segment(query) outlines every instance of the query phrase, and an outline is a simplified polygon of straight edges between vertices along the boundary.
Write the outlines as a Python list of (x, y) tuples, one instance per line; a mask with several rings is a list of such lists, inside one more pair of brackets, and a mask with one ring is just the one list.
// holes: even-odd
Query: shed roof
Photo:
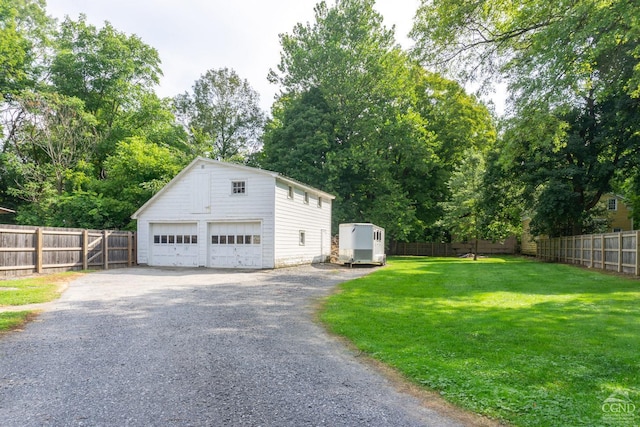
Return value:
[(305, 184), (290, 178), (286, 177), (280, 173), (257, 168), (200, 157), (197, 157), (181, 171), (168, 183), (136, 211), (130, 218), (137, 219), (140, 214), (150, 205), (170, 188), (192, 169), (194, 168), (196, 164), (201, 162), (214, 165), (220, 165), (259, 174), (270, 176), (286, 184), (295, 186), (316, 194), (321, 197), (333, 200), (336, 196)]

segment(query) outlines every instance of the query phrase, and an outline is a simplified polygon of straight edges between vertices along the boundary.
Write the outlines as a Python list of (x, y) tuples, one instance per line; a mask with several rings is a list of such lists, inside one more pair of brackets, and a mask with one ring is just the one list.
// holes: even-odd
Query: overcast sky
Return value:
[[(158, 50), (162, 63), (161, 67), (164, 75), (156, 92), (161, 97), (173, 96), (190, 90), (196, 80), (209, 69), (232, 68), (260, 94), (262, 108), (268, 112), (278, 88), (267, 81), (267, 74), (271, 68), (276, 69), (280, 59), (279, 33), (290, 33), (297, 22), (313, 22), (314, 16), (313, 8), (319, 0), (89, 0), (47, 0), (47, 13), (61, 21), (67, 15), (76, 20), (81, 12), (85, 14), (89, 23), (102, 28), (104, 21), (109, 21), (118, 31), (139, 36), (144, 42)], [(412, 26), (412, 22), (420, 0), (377, 0), (376, 8), (383, 16), (386, 27), (396, 26), (396, 40), (406, 48), (410, 47), (411, 42), (406, 36)]]

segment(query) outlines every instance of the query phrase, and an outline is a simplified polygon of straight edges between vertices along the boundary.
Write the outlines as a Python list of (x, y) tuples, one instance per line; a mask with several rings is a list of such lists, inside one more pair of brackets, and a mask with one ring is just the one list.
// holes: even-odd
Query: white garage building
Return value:
[(325, 261), (330, 254), (331, 244), (331, 209), (334, 196), (273, 172), (199, 157), (192, 162), (131, 217), (137, 220), (138, 238), (138, 263), (156, 266), (202, 266), (216, 268), (270, 268)]

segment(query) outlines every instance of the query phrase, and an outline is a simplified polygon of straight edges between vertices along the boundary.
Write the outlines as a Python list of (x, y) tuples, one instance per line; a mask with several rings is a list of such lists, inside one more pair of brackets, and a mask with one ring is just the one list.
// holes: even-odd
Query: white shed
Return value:
[(137, 211), (131, 217), (137, 220), (138, 240), (138, 263), (156, 266), (200, 266), (216, 268), (270, 268), (325, 261), (330, 254), (331, 242), (331, 209), (334, 196), (274, 172), (198, 157)]

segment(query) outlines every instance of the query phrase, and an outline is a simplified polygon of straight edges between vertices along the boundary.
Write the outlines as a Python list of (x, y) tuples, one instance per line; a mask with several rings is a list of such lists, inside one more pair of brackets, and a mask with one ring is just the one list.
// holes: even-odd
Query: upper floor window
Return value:
[(304, 194), (304, 202), (305, 204), (309, 204), (309, 193), (305, 191)]
[(609, 198), (611, 199), (608, 199), (608, 210), (615, 211), (617, 210), (617, 199), (613, 198)]
[(322, 207), (322, 197), (319, 196), (318, 199), (317, 203), (317, 207), (320, 208)]
[(232, 181), (232, 194), (246, 194), (246, 181)]
[(293, 186), (288, 186), (288, 197), (289, 199), (293, 199), (294, 197), (294, 191)]

